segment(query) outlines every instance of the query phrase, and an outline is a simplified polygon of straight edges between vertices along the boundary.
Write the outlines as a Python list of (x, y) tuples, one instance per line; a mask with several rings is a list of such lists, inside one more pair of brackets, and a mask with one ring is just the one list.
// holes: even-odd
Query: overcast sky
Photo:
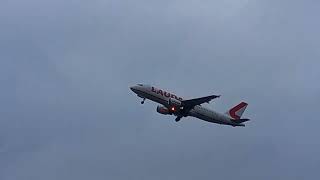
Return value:
[[(319, 1), (305, 1), (201, 0), (164, 0), (160, 1), (148, 0), (76, 0), (1, 0), (0, 8), (0, 180), (30, 179), (35, 180), (60, 180), (151, 179), (165, 180), (224, 179), (266, 180), (275, 179), (288, 180), (319, 179), (320, 153), (319, 127), (320, 73), (320, 40)], [(156, 103), (148, 102), (142, 106), (139, 98), (127, 88), (137, 83), (152, 84), (187, 98), (218, 94), (223, 96), (207, 106), (223, 112), (243, 100), (250, 104), (244, 116), (252, 119), (244, 129), (212, 124), (192, 118), (185, 118), (177, 124), (172, 116), (164, 116), (156, 113)]]

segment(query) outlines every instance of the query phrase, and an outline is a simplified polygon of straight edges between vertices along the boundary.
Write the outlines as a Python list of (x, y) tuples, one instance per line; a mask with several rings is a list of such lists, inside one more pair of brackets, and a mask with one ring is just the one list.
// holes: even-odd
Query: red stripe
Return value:
[(240, 118), (237, 114), (236, 116), (236, 112), (243, 108), (244, 107), (248, 105), (247, 103), (243, 102), (241, 102), (241, 103), (233, 108), (229, 111), (230, 116), (236, 120), (240, 119)]

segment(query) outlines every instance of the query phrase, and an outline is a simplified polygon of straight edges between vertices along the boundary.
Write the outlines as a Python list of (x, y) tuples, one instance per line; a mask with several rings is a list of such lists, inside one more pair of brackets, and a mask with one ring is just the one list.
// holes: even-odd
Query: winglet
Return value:
[[(219, 98), (222, 96), (220, 95), (213, 95), (214, 99)], [(211, 101), (210, 99), (207, 103), (210, 104), (210, 100)]]

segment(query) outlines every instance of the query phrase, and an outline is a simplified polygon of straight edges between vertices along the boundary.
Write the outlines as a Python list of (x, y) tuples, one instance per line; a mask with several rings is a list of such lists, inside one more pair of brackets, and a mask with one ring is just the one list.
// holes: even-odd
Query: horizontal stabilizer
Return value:
[(235, 120), (233, 121), (237, 123), (241, 123), (246, 122), (251, 120), (249, 119), (237, 119), (239, 120)]

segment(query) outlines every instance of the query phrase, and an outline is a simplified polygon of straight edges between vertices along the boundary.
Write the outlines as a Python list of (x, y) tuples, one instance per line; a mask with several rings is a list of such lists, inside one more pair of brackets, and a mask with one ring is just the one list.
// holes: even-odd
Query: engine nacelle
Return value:
[(180, 107), (182, 105), (181, 101), (177, 100), (173, 98), (170, 98), (168, 102), (169, 104), (169, 106), (178, 107)]
[(157, 112), (164, 115), (167, 115), (171, 114), (168, 108), (167, 108), (163, 106), (157, 106)]

